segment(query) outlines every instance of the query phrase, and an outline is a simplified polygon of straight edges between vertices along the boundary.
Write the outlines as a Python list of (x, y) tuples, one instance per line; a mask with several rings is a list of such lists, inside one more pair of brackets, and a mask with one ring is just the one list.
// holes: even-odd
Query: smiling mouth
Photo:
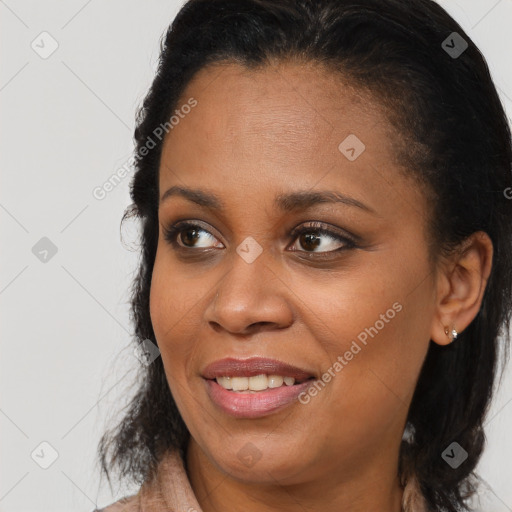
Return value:
[[(274, 385), (278, 384), (281, 378), (284, 382), (277, 387), (269, 387), (267, 381), (267, 387), (259, 390), (245, 389), (226, 389), (219, 381), (226, 385), (226, 381), (221, 377), (209, 379), (204, 379), (207, 394), (214, 405), (225, 414), (238, 419), (257, 419), (277, 413), (286, 407), (296, 404), (300, 396), (305, 393), (315, 378), (311, 377), (299, 382), (292, 382), (293, 378), (287, 377), (288, 385), (284, 381), (284, 376), (275, 376), (280, 378), (272, 382), (272, 375), (267, 378)], [(245, 381), (249, 381), (249, 377), (232, 377), (228, 386), (245, 387)], [(262, 378), (260, 386), (263, 387), (264, 382)]]
[(200, 375), (204, 380), (206, 392), (212, 403), (223, 413), (235, 418), (256, 419), (276, 413), (286, 407), (292, 406), (307, 389), (315, 378), (313, 371), (275, 359), (262, 357), (238, 358), (229, 357), (212, 362), (202, 370)]
[(296, 379), (293, 377), (270, 374), (262, 374), (250, 377), (242, 376), (221, 376), (214, 379), (207, 379), (214, 381), (226, 390), (239, 393), (259, 393), (264, 391), (297, 385), (315, 378), (312, 376), (308, 378)]

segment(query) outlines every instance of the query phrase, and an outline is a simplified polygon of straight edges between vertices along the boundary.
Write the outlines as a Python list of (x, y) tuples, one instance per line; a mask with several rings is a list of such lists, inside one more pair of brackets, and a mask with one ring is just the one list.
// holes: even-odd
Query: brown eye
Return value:
[(314, 234), (310, 233), (304, 233), (299, 236), (300, 245), (307, 250), (314, 250), (321, 245), (321, 234), (319, 237), (318, 232), (314, 232)]
[(178, 234), (178, 238), (183, 242), (185, 246), (194, 246), (195, 242), (201, 237), (199, 233), (203, 230), (199, 230), (194, 227), (187, 227)]
[[(207, 243), (209, 239), (214, 241), (217, 240), (211, 233), (197, 224), (184, 222), (182, 222), (168, 228), (164, 227), (164, 235), (166, 240), (170, 243), (180, 248), (187, 248), (191, 249), (196, 248), (207, 248), (212, 247), (212, 243)], [(213, 247), (219, 244), (213, 243)]]
[(294, 249), (302, 252), (319, 253), (333, 252), (355, 247), (354, 241), (347, 236), (335, 232), (324, 227), (326, 225), (319, 223), (314, 223), (307, 226), (303, 226), (293, 231), (294, 240), (297, 240), (296, 244), (300, 245), (303, 250), (299, 249)]

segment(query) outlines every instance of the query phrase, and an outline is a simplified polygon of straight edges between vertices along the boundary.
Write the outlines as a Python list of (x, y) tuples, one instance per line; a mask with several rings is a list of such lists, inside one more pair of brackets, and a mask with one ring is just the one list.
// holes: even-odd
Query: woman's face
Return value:
[[(185, 90), (163, 148), (160, 170), (159, 240), (151, 287), (151, 317), (169, 385), (196, 448), (214, 467), (244, 481), (300, 483), (315, 476), (338, 478), (358, 474), (380, 474), (383, 467), (398, 463), (398, 450), (410, 402), (428, 346), (434, 315), (435, 284), (428, 258), (426, 235), (426, 201), (419, 186), (399, 172), (393, 151), (393, 133), (378, 106), (334, 77), (310, 66), (288, 63), (251, 72), (235, 64), (214, 65), (199, 72)], [(193, 224), (166, 240), (165, 230), (184, 220)], [(296, 384), (288, 385), (281, 377), (296, 375)]]

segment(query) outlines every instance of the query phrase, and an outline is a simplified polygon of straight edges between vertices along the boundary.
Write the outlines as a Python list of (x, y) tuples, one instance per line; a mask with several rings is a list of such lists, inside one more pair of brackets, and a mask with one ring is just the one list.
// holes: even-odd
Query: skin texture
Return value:
[[(423, 189), (397, 169), (393, 152), (393, 133), (378, 105), (333, 75), (313, 65), (289, 61), (250, 71), (234, 63), (216, 64), (200, 71), (187, 86), (177, 108), (193, 96), (199, 103), (166, 135), (159, 176), (160, 197), (173, 185), (213, 192), (225, 205), (225, 210), (209, 209), (174, 194), (159, 206), (160, 234), (151, 288), (151, 317), (170, 388), (192, 437), (187, 450), (188, 475), (203, 511), (293, 511), (298, 510), (399, 512), (402, 492), (397, 476), (399, 447), (415, 385), (431, 339), (442, 346), (451, 342), (443, 328), (464, 330), (478, 312), (493, 258), (490, 237), (480, 232), (470, 238), (464, 252), (439, 260), (435, 269), (428, 260), (426, 233), (427, 203)], [(282, 410), (258, 419), (237, 419), (225, 414), (209, 399), (201, 372), (208, 364), (225, 357), (267, 356), (301, 367), (320, 378), (347, 351), (362, 331), (374, 325), (396, 302), (402, 307), (307, 405), (296, 402)], [(364, 203), (372, 212), (344, 203), (323, 203), (285, 213), (272, 205), (277, 193), (333, 190)], [(360, 237), (355, 247), (319, 232), (318, 247), (299, 235), (291, 237), (292, 228), (317, 221), (341, 236), (347, 233)], [(164, 228), (183, 220), (201, 221), (195, 242), (186, 232), (176, 238), (180, 250), (164, 239)], [(350, 162), (337, 147), (349, 134), (356, 134), (366, 147), (356, 160)], [(235, 250), (250, 235), (260, 244), (263, 253), (249, 265)], [(245, 466), (237, 453), (250, 441), (262, 456), (252, 467)]]

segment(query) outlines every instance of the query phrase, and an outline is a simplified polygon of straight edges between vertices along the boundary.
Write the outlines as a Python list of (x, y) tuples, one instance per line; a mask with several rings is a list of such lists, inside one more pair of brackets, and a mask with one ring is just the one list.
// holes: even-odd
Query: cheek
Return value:
[[(328, 354), (321, 378), (326, 383), (316, 396), (311, 396), (304, 409), (310, 408), (308, 416), (314, 418), (308, 430), (312, 433), (321, 428), (329, 439), (327, 443), (319, 442), (329, 453), (344, 452), (349, 459), (370, 456), (372, 451), (380, 449), (379, 444), (384, 439), (391, 444), (403, 425), (425, 353), (426, 344), (421, 342), (407, 318), (408, 313), (407, 304), (401, 306), (384, 298), (381, 303), (366, 304), (363, 315), (356, 321), (344, 316), (345, 311), (359, 312), (352, 304), (330, 324), (329, 329), (340, 335), (325, 347)], [(380, 314), (384, 315), (385, 320), (380, 319)]]
[[(166, 372), (170, 364), (179, 367), (178, 363), (183, 361), (184, 356), (180, 347), (180, 331), (187, 318), (185, 303), (183, 296), (184, 291), (181, 285), (177, 286), (171, 270), (160, 255), (159, 250), (155, 262), (150, 291), (150, 315), (155, 336), (160, 350)], [(177, 375), (174, 371), (169, 373)], [(172, 352), (172, 358), (168, 357)]]
[(177, 406), (183, 418), (188, 420), (186, 403), (192, 403), (194, 399), (188, 387), (189, 373), (188, 369), (191, 362), (190, 343), (184, 343), (187, 338), (183, 333), (192, 327), (187, 326), (190, 310), (189, 301), (183, 297), (184, 290), (181, 284), (177, 286), (173, 273), (157, 255), (152, 278), (150, 293), (150, 302), (149, 306), (152, 325), (159, 348), (167, 381)]
[[(413, 256), (407, 261), (391, 258), (381, 258), (379, 268), (368, 265), (366, 273), (348, 273), (315, 280), (315, 286), (297, 281), (294, 288), (307, 306), (304, 310), (309, 317), (310, 330), (314, 330), (314, 338), (321, 341), (324, 354), (323, 362), (324, 379), (330, 381), (320, 393), (325, 395), (325, 421), (339, 422), (341, 417), (346, 426), (356, 432), (361, 424), (366, 425), (396, 421), (397, 415), (410, 401), (428, 347), (430, 322), (432, 317), (432, 283), (427, 278), (427, 262)], [(299, 290), (308, 290), (300, 295)]]
[(174, 288), (166, 285), (168, 281), (164, 266), (160, 261), (161, 259), (157, 253), (152, 278), (150, 290), (150, 296), (149, 305), (151, 321), (156, 338), (160, 346), (164, 338), (164, 334), (172, 327), (173, 321), (179, 312), (175, 310), (176, 301), (173, 292)]
[(206, 277), (202, 282), (203, 286), (197, 286), (197, 280), (190, 279), (184, 272), (177, 271), (175, 266), (171, 263), (166, 251), (158, 249), (151, 282), (149, 308), (153, 328), (170, 385), (175, 380), (184, 381), (192, 376), (199, 345), (193, 341), (201, 339), (201, 321), (202, 317), (200, 313), (205, 306), (208, 295), (205, 291), (211, 287), (206, 284)]
[(178, 330), (182, 329), (182, 325), (186, 323), (189, 316), (193, 314), (193, 305), (200, 299), (200, 295), (194, 292), (194, 286), (184, 277), (183, 273), (178, 272), (170, 257), (166, 248), (159, 242), (153, 271), (150, 292), (150, 316), (157, 340), (164, 341), (177, 338), (174, 333)]

